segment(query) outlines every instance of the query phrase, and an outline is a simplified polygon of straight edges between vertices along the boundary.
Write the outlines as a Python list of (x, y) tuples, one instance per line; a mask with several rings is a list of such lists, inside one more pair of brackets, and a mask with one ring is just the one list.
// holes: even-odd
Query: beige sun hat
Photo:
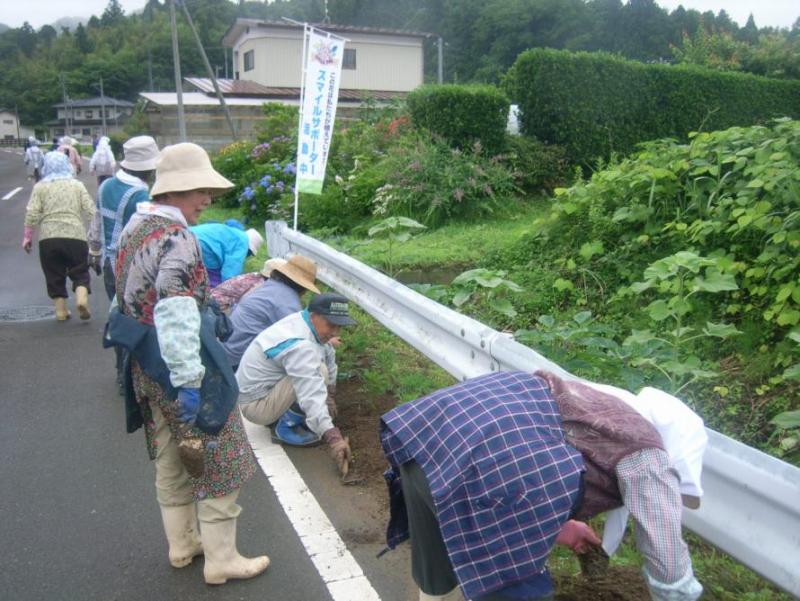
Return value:
[(180, 143), (163, 148), (156, 162), (156, 178), (151, 193), (152, 197), (172, 192), (181, 192), (204, 189), (209, 190), (214, 194), (219, 194), (234, 187), (234, 184), (217, 172), (213, 167), (206, 151), (201, 147), (192, 143)]
[(266, 278), (270, 277), (272, 271), (277, 269), (278, 267), (286, 264), (286, 260), (279, 258), (272, 258), (265, 261), (261, 271), (260, 272), (261, 275)]
[(316, 278), (316, 264), (310, 259), (301, 255), (292, 255), (285, 263), (274, 268), (274, 269), (287, 277), (297, 284), (315, 293), (320, 293), (314, 283)]
[(127, 140), (123, 145), (124, 158), (119, 166), (132, 171), (152, 171), (156, 166), (156, 162), (159, 154), (159, 150), (155, 140), (150, 136), (143, 135), (133, 137)]

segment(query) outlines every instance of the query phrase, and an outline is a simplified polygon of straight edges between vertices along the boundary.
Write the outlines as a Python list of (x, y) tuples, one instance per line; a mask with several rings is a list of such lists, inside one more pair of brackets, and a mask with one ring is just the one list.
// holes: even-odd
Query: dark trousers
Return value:
[(68, 297), (66, 282), (67, 276), (72, 282), (73, 291), (80, 286), (85, 286), (90, 291), (90, 277), (88, 265), (88, 245), (86, 241), (67, 238), (50, 238), (39, 241), (39, 251), (41, 267), (45, 277), (47, 291), (49, 298)]
[(110, 258), (106, 257), (104, 260), (103, 269), (103, 281), (105, 290), (110, 302), (115, 295), (115, 277), (112, 264)]
[[(423, 592), (429, 595), (444, 595), (458, 585), (439, 526), (434, 503), (427, 480), (423, 471), (414, 460), (400, 466), (401, 484), (408, 514), (411, 550), (412, 574), (414, 580)], [(509, 597), (496, 592), (480, 597), (478, 601), (514, 601)], [(548, 601), (553, 599), (552, 595), (534, 597), (538, 601)]]

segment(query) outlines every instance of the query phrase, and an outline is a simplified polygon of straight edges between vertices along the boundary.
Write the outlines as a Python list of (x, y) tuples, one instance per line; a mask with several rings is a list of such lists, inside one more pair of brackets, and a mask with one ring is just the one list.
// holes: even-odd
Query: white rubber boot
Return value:
[(262, 572), (268, 567), (270, 560), (266, 555), (253, 558), (246, 558), (240, 555), (236, 547), (236, 530), (237, 518), (232, 518), (227, 520), (212, 522), (201, 522), (201, 534), (205, 556), (204, 579), (207, 584), (224, 584), (229, 579), (246, 579), (254, 577)]
[(87, 320), (91, 318), (88, 301), (89, 292), (85, 286), (78, 286), (75, 290), (77, 308), (80, 319)]
[(160, 505), (161, 513), (165, 532), (169, 545), (169, 559), (172, 566), (176, 568), (181, 568), (189, 565), (196, 556), (203, 554), (203, 547), (198, 533), (196, 507), (194, 502), (186, 505), (174, 506), (168, 506)]
[(62, 297), (54, 298), (55, 313), (57, 321), (64, 321), (70, 318), (71, 315), (67, 307), (67, 299)]

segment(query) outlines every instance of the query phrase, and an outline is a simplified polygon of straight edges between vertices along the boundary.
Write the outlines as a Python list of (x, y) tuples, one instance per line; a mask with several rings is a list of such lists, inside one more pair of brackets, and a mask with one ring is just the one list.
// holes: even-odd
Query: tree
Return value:
[(79, 51), (83, 54), (88, 54), (93, 50), (93, 46), (83, 25), (79, 23), (74, 35), (75, 39), (75, 43)]
[(739, 30), (739, 39), (752, 45), (755, 45), (758, 41), (759, 32), (754, 20), (753, 14), (751, 13), (744, 27)]
[(26, 20), (21, 27), (17, 30), (17, 43), (21, 51), (28, 57), (32, 56), (37, 44), (37, 36), (35, 30)]
[(114, 26), (120, 24), (123, 20), (124, 16), (124, 12), (118, 0), (110, 0), (102, 15), (100, 21), (103, 26)]
[(50, 47), (53, 41), (58, 35), (56, 30), (50, 25), (45, 25), (39, 30), (38, 34), (38, 38), (42, 45), (48, 48)]

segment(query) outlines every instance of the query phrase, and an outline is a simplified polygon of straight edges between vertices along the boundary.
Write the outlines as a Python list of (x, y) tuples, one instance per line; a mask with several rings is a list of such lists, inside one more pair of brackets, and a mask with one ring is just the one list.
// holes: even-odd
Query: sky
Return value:
[(758, 27), (767, 27), (765, 26), (791, 28), (795, 21), (800, 15), (800, 0), (761, 0), (757, 2), (750, 0), (656, 0), (656, 3), (671, 12), (681, 4), (686, 9), (695, 9), (701, 12), (710, 10), (716, 14), (723, 8), (733, 20), (741, 26), (745, 26), (750, 13), (754, 15), (755, 22)]
[[(761, 0), (757, 2), (750, 0), (656, 0), (659, 5), (671, 11), (681, 4), (687, 9), (693, 8), (703, 12), (711, 10), (716, 14), (721, 9), (725, 9), (734, 21), (743, 27), (751, 11), (758, 26), (791, 27), (800, 14), (800, 0)], [(26, 20), (36, 29), (53, 22), (62, 17), (84, 17), (88, 19), (91, 15), (101, 16), (109, 0), (0, 0), (0, 22), (12, 27), (20, 27)], [(127, 14), (145, 7), (146, 0), (120, 0), (121, 5)]]

